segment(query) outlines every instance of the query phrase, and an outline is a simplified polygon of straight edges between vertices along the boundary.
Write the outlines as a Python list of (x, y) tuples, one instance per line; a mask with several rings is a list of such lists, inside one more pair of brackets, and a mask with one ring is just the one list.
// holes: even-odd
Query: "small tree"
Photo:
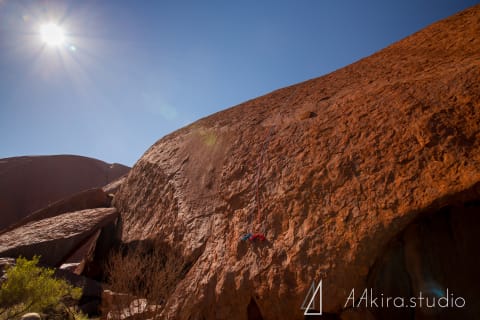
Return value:
[(39, 260), (39, 256), (34, 256), (32, 260), (28, 260), (22, 257), (17, 258), (14, 266), (7, 267), (5, 274), (6, 279), (2, 284), (0, 288), (0, 319), (18, 319), (23, 313), (30, 312), (41, 312), (50, 311), (56, 313), (66, 313), (70, 319), (76, 319), (78, 315), (74, 310), (65, 304), (67, 300), (79, 300), (82, 294), (82, 289), (74, 287), (64, 280), (54, 278), (54, 270), (38, 266)]

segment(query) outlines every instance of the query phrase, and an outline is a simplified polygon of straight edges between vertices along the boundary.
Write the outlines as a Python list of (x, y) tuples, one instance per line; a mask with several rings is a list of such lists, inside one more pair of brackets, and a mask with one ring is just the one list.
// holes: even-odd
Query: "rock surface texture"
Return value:
[(101, 187), (128, 173), (131, 168), (118, 164), (109, 164), (99, 160), (85, 157), (69, 155), (57, 155), (55, 156), (29, 156), (0, 159), (0, 230), (16, 222), (37, 210), (41, 209), (58, 200), (88, 189)]
[(104, 186), (102, 189), (105, 193), (114, 195), (119, 189), (122, 184), (126, 179), (126, 174), (118, 179), (113, 181), (110, 183)]
[[(388, 253), (389, 243), (420, 216), (458, 202), (469, 202), (480, 198), (480, 6), (476, 6), (435, 24), (373, 55), (325, 76), (279, 90), (200, 120), (157, 141), (136, 164), (116, 195), (115, 205), (121, 214), (121, 238), (125, 242), (157, 237), (178, 248), (188, 262), (184, 276), (177, 278), (174, 292), (167, 301), (162, 315), (168, 319), (303, 319), (302, 303), (313, 281), (323, 280), (323, 311), (355, 319), (351, 310), (342, 310), (351, 289), (363, 290), (369, 283), (368, 277), (377, 261)], [(268, 240), (262, 242), (239, 241), (245, 232), (263, 232)], [(408, 272), (414, 272), (415, 250), (406, 247)], [(406, 233), (413, 244), (418, 242), (418, 233)]]
[(99, 230), (114, 222), (118, 216), (116, 209), (112, 208), (97, 208), (62, 214), (54, 217), (28, 223), (20, 227), (0, 235), (0, 257), (15, 257), (22, 256), (30, 258), (36, 255), (41, 255), (41, 262), (50, 266), (58, 266), (85, 243), (93, 235)]

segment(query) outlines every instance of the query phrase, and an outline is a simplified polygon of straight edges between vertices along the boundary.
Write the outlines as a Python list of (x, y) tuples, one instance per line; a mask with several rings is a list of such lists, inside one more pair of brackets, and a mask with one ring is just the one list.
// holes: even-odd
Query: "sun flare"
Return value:
[(57, 47), (63, 44), (65, 40), (64, 30), (61, 27), (54, 23), (49, 23), (42, 25), (40, 28), (40, 34), (43, 42), (49, 46), (56, 47)]

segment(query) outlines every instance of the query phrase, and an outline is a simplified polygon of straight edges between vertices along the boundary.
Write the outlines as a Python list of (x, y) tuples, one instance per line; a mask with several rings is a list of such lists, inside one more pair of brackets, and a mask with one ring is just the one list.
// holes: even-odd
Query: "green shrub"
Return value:
[(15, 266), (7, 267), (5, 275), (6, 279), (0, 287), (0, 319), (15, 319), (27, 312), (46, 312), (52, 313), (70, 314), (69, 318), (73, 318), (75, 313), (73, 309), (66, 305), (66, 301), (79, 300), (82, 294), (82, 289), (74, 287), (64, 280), (54, 278), (54, 270), (37, 266), (40, 258), (36, 256), (31, 260), (21, 257), (17, 258)]

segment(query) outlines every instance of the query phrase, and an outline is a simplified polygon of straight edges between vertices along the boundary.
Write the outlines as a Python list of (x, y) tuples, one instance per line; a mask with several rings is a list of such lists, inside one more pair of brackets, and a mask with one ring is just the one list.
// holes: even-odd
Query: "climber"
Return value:
[(255, 241), (257, 239), (260, 241), (265, 241), (266, 239), (266, 238), (263, 234), (259, 233), (256, 233), (252, 235), (249, 239), (251, 241)]
[(266, 238), (263, 234), (259, 233), (253, 233), (255, 234), (249, 233), (247, 233), (241, 237), (241, 240), (244, 241), (249, 240), (252, 242), (256, 240), (263, 241), (267, 240), (266, 239)]

